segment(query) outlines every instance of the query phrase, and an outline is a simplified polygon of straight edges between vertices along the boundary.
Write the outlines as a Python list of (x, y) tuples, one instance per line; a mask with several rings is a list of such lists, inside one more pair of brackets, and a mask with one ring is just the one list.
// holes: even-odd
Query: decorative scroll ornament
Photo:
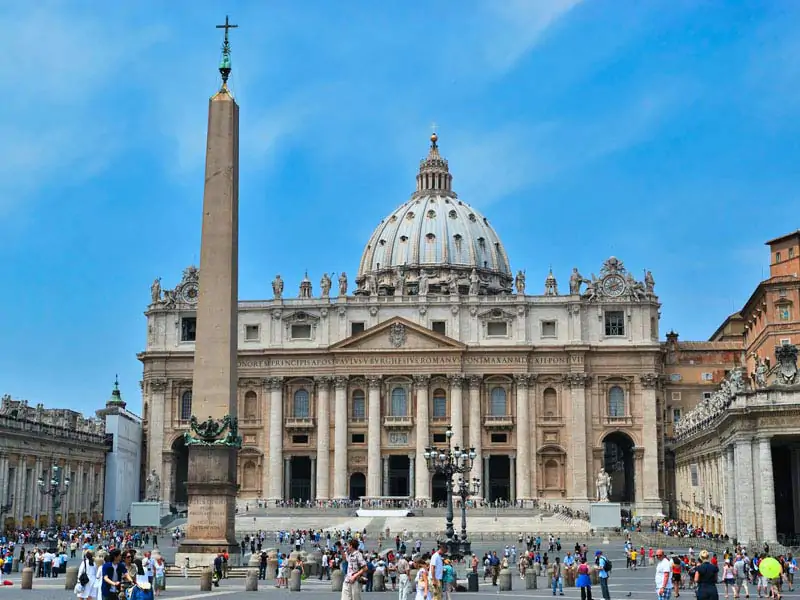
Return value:
[(775, 351), (775, 355), (778, 362), (776, 373), (777, 384), (785, 385), (793, 385), (798, 383), (798, 371), (797, 362), (798, 350), (795, 345), (786, 344), (776, 346)]
[(401, 323), (394, 323), (389, 329), (389, 341), (393, 347), (398, 348), (402, 347), (406, 343), (407, 335), (405, 326)]
[(581, 295), (585, 300), (612, 299), (622, 299), (636, 301), (654, 297), (654, 281), (650, 272), (646, 271), (644, 282), (637, 281), (626, 269), (622, 261), (612, 256), (603, 263), (599, 279), (593, 272), (590, 279), (584, 279), (575, 268), (570, 280), (570, 293), (580, 293), (581, 285), (585, 284), (586, 288)]
[(225, 415), (221, 420), (216, 420), (209, 416), (207, 420), (200, 423), (193, 414), (190, 421), (190, 431), (184, 432), (184, 439), (187, 446), (191, 445), (210, 446), (226, 446), (239, 449), (242, 445), (242, 438), (238, 434), (238, 419), (229, 415)]

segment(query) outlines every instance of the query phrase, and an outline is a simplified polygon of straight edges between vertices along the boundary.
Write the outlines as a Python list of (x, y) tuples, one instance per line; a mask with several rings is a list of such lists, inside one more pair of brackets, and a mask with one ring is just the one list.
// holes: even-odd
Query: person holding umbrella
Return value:
[(770, 593), (771, 597), (777, 600), (781, 600), (782, 596), (778, 587), (778, 582), (782, 575), (783, 570), (779, 561), (772, 557), (766, 556), (760, 560), (758, 567), (760, 575), (764, 577), (769, 583), (771, 588)]

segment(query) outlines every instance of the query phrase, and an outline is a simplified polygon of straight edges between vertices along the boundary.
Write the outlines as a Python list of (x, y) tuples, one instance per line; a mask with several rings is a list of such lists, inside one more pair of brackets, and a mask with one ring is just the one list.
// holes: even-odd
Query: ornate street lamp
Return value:
[(480, 492), (480, 478), (474, 478), (470, 481), (463, 478), (459, 478), (457, 492), (461, 499), (461, 538), (460, 543), (462, 556), (468, 556), (471, 552), (471, 544), (467, 539), (466, 516), (466, 502), (468, 497), (472, 495), (478, 495)]
[(71, 482), (69, 477), (63, 477), (61, 468), (57, 465), (52, 465), (52, 475), (49, 482), (45, 482), (44, 478), (40, 476), (37, 481), (40, 492), (43, 496), (50, 496), (52, 499), (50, 510), (50, 533), (49, 540), (54, 546), (57, 535), (56, 511), (61, 507), (61, 499), (68, 493)]
[[(449, 425), (446, 432), (447, 444), (447, 449), (440, 449), (433, 447), (426, 448), (424, 455), (428, 469), (431, 473), (444, 475), (447, 495), (446, 522), (446, 543), (450, 554), (455, 555), (459, 550), (459, 542), (455, 536), (453, 521), (454, 517), (453, 510), (453, 475), (470, 472), (477, 456), (473, 448), (463, 450), (458, 446), (450, 448), (453, 432)], [(462, 539), (466, 542), (466, 522), (465, 509), (462, 504)], [(459, 485), (459, 492), (464, 500), (470, 489), (463, 492)]]

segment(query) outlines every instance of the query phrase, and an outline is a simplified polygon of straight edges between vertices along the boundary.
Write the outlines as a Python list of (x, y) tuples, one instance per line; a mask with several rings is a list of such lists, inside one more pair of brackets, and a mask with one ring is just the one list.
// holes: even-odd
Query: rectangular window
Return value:
[(362, 322), (351, 322), (351, 336), (353, 336), (363, 332), (365, 329), (365, 324)]
[(309, 440), (309, 436), (306, 434), (300, 434), (296, 435), (292, 435), (292, 443), (294, 444), (298, 444), (302, 445), (304, 444), (308, 444)]
[(196, 339), (196, 317), (183, 317), (181, 320), (181, 342), (194, 342)]
[(791, 339), (789, 338), (781, 338), (780, 341), (781, 345), (790, 345), (791, 343)]
[(550, 321), (541, 321), (541, 337), (556, 337), (556, 321), (548, 320)]
[(780, 288), (779, 291), (779, 297), (782, 298), (788, 297), (787, 296), (787, 289), (785, 288)]
[(492, 321), (487, 323), (487, 336), (507, 336), (508, 326), (507, 322), (503, 321)]
[(713, 381), (713, 373), (708, 372), (704, 372), (702, 373), (701, 374), (701, 380), (704, 381)]
[(778, 316), (779, 320), (783, 321), (787, 321), (791, 320), (791, 310), (789, 306), (779, 306), (778, 309)]
[(445, 433), (433, 433), (433, 442), (434, 444), (438, 444), (447, 443), (447, 437)]
[(438, 396), (433, 398), (433, 418), (438, 419), (446, 418), (447, 414), (447, 402), (445, 397)]
[(672, 401), (680, 401), (681, 399), (681, 392), (674, 392), (674, 390), (671, 394), (671, 397)]
[(713, 392), (703, 392), (703, 398), (704, 400), (708, 400), (711, 399), (712, 393)]
[(431, 321), (431, 327), (432, 331), (446, 336), (446, 321)]
[(606, 311), (605, 316), (605, 336), (625, 336), (624, 311)]
[(363, 394), (353, 397), (353, 409), (352, 418), (360, 420), (366, 420), (366, 403)]
[(259, 339), (260, 330), (259, 325), (245, 325), (245, 341), (258, 341)]
[(796, 248), (792, 247), (788, 249), (788, 256), (789, 258), (793, 258), (795, 254), (795, 249)]
[(677, 408), (676, 408), (674, 409), (673, 410), (673, 423), (678, 423), (681, 417), (681, 409)]
[(503, 433), (492, 433), (490, 439), (492, 443), (499, 444), (503, 444), (507, 443), (508, 439), (507, 434)]
[(775, 258), (776, 262), (780, 262), (781, 260), (781, 254), (780, 252), (776, 252), (775, 254)]
[(690, 464), (690, 473), (691, 483), (692, 487), (697, 487), (700, 485), (699, 478), (698, 466), (695, 462), (695, 464)]
[(353, 433), (351, 436), (351, 443), (356, 444), (364, 444), (365, 442), (365, 434), (361, 433)]
[(291, 327), (291, 339), (311, 339), (311, 325), (307, 324), (293, 324)]

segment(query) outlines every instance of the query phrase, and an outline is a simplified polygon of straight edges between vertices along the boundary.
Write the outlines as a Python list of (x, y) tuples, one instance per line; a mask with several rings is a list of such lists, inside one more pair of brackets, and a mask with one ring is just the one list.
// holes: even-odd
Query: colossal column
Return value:
[(659, 378), (656, 373), (647, 373), (640, 376), (642, 387), (643, 412), (642, 429), (642, 439), (648, 441), (644, 445), (644, 455), (642, 467), (643, 477), (643, 495), (649, 509), (655, 510), (659, 509), (660, 505), (658, 482), (658, 444), (650, 441), (657, 440), (656, 388)]
[(230, 68), (229, 24), (226, 17), (222, 62), (219, 69), (222, 76), (221, 88), (209, 101), (209, 107), (200, 258), (200, 270), (193, 380), (193, 398), (191, 432), (187, 432), (188, 460), (187, 490), (189, 507), (186, 537), (181, 543), (176, 561), (188, 556), (191, 563), (207, 565), (211, 554), (227, 551), (234, 562), (240, 556), (234, 528), (237, 485), (237, 453), (242, 444), (238, 432), (237, 408), (238, 284), (238, 196), (239, 108), (227, 86)]
[(571, 430), (572, 442), (571, 450), (573, 469), (572, 495), (575, 500), (585, 506), (588, 502), (587, 492), (588, 488), (587, 461), (586, 408), (585, 389), (589, 379), (588, 375), (584, 373), (571, 373), (566, 377), (570, 388), (572, 424)]
[(424, 456), (425, 450), (429, 445), (429, 417), (428, 394), (428, 384), (430, 379), (429, 375), (418, 375), (414, 377), (417, 407), (415, 423), (416, 431), (416, 448), (415, 491), (417, 500), (428, 500), (430, 496), (430, 475), (428, 471), (427, 462)]
[(516, 471), (515, 475), (516, 481), (516, 487), (514, 499), (529, 500), (531, 496), (530, 491), (530, 426), (528, 398), (528, 376), (525, 374), (515, 375), (516, 387), (516, 413), (517, 421), (516, 430), (517, 450)]
[(481, 416), (480, 389), (482, 381), (482, 376), (478, 375), (474, 375), (469, 377), (469, 445), (474, 448), (477, 456), (473, 466), (471, 477), (481, 479), (481, 489), (484, 489), (483, 476), (482, 451), (482, 429)]
[[(468, 451), (470, 444), (464, 443), (464, 439), (463, 432), (464, 428), (463, 423), (463, 407), (462, 388), (464, 376), (460, 374), (450, 375), (450, 422), (453, 433), (451, 443), (452, 447), (457, 447)], [(453, 482), (456, 483), (461, 476), (457, 474), (453, 476)], [(465, 473), (464, 477), (469, 480), (469, 476)]]
[(774, 480), (771, 444), (771, 437), (763, 437), (759, 439), (759, 465), (761, 473), (761, 508), (763, 528), (760, 537), (761, 541), (772, 543), (777, 541), (776, 514)]
[(337, 376), (334, 381), (335, 393), (334, 438), (334, 499), (344, 499), (348, 498), (347, 485), (347, 422), (348, 418), (347, 403), (347, 388), (348, 378), (344, 376)]
[(735, 469), (737, 486), (736, 491), (736, 521), (737, 540), (743, 544), (748, 544), (755, 539), (755, 530), (754, 526), (755, 520), (754, 489), (752, 453), (752, 440), (746, 439), (735, 441)]
[(316, 499), (321, 500), (327, 500), (330, 496), (329, 486), (330, 468), (330, 400), (329, 396), (331, 377), (325, 376), (318, 378), (317, 431)]
[(268, 500), (274, 502), (284, 499), (283, 454), (283, 382), (281, 377), (272, 377), (270, 381), (269, 442), (269, 473), (270, 480)]
[(148, 461), (146, 473), (156, 470), (161, 482), (161, 500), (169, 501), (169, 497), (164, 495), (168, 488), (165, 484), (166, 478), (163, 453), (165, 424), (165, 394), (167, 387), (167, 380), (160, 378), (146, 381), (146, 388), (149, 392), (150, 408), (148, 418)]
[(368, 410), (368, 421), (367, 478), (367, 497), (376, 497), (381, 495), (381, 456), (380, 452), (381, 446), (381, 420), (380, 391), (381, 377), (370, 376), (368, 380), (369, 403)]

